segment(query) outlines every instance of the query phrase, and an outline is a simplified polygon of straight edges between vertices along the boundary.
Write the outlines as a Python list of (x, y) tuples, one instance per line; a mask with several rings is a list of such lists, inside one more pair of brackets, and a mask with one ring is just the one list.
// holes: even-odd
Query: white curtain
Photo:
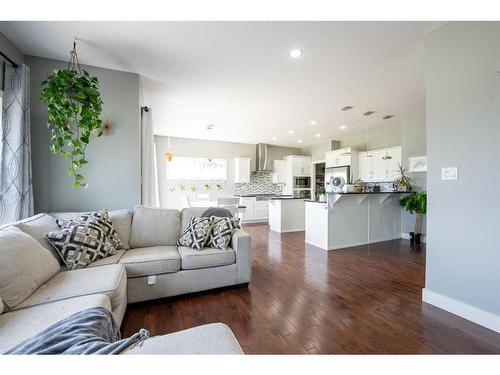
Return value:
[(16, 221), (33, 215), (34, 209), (33, 200), (31, 154), (30, 119), (30, 68), (23, 64), (16, 68), (7, 64), (5, 68), (2, 116), (0, 131), (0, 223), (6, 223)]
[(156, 147), (153, 134), (152, 117), (152, 111), (150, 107), (147, 112), (144, 108), (141, 112), (142, 154), (142, 184), (141, 201), (143, 205), (154, 207), (159, 207), (159, 198), (158, 187), (157, 170)]

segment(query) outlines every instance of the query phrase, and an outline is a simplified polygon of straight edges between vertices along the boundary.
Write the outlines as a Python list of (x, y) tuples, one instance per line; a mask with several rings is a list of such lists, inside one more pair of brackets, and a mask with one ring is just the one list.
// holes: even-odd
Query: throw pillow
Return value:
[(199, 250), (203, 249), (209, 238), (211, 231), (214, 217), (192, 217), (189, 221), (188, 225), (184, 232), (181, 235), (177, 242), (177, 246), (183, 246), (190, 247), (194, 249)]
[(56, 222), (59, 228), (67, 228), (79, 224), (84, 223), (88, 221), (90, 217), (94, 217), (98, 221), (99, 225), (105, 233), (112, 245), (116, 250), (122, 249), (124, 247), (112, 222), (107, 211), (104, 211), (85, 213), (79, 216), (69, 219), (65, 220), (61, 219), (57, 219)]
[(233, 234), (237, 229), (241, 229), (240, 220), (239, 218), (231, 217), (232, 218), (224, 217), (215, 217), (209, 239), (206, 246), (221, 250), (227, 250)]
[(68, 269), (73, 270), (86, 267), (89, 264), (97, 260), (117, 254), (116, 250), (108, 235), (110, 227), (99, 217), (94, 215), (88, 215), (86, 221), (80, 222), (74, 222), (73, 225), (69, 225), (59, 230), (48, 233), (47, 237), (52, 244), (59, 252)]
[(12, 226), (0, 230), (0, 294), (2, 301), (4, 312), (14, 308), (21, 303), (40, 287), (57, 274), (60, 270), (60, 265), (53, 255), (36, 240), (16, 227)]

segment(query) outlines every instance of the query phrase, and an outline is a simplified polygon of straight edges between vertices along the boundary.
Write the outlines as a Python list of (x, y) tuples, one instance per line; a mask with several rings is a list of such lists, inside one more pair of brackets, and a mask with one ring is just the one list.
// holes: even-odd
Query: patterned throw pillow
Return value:
[(67, 228), (88, 221), (91, 216), (97, 219), (101, 227), (105, 230), (106, 234), (113, 246), (116, 250), (123, 249), (123, 245), (121, 242), (117, 232), (111, 220), (107, 211), (92, 212), (83, 214), (77, 217), (65, 220), (59, 219), (56, 220), (56, 224), (61, 228)]
[(74, 225), (65, 227), (60, 230), (47, 233), (47, 237), (54, 247), (60, 254), (68, 269), (73, 270), (86, 267), (89, 264), (97, 260), (116, 254), (116, 249), (108, 236), (109, 230), (109, 226), (104, 223), (102, 219), (94, 215), (88, 215), (87, 219), (79, 223), (74, 222)]
[(214, 217), (192, 217), (189, 222), (187, 227), (180, 237), (177, 242), (177, 246), (183, 246), (190, 247), (197, 250), (202, 250), (209, 238), (211, 231)]
[(214, 221), (212, 226), (212, 230), (208, 242), (205, 246), (221, 250), (227, 250), (233, 234), (237, 229), (241, 229), (240, 218), (230, 217), (214, 217)]

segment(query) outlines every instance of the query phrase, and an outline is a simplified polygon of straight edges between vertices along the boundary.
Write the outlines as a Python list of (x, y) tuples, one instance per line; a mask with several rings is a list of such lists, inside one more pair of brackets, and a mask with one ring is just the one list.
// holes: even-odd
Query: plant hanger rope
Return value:
[(73, 44), (73, 48), (70, 52), (70, 58), (68, 64), (68, 70), (75, 72), (77, 72), (77, 68), (80, 75), (82, 73), (80, 64), (78, 59), (78, 55), (76, 49), (76, 41), (78, 40), (75, 36)]

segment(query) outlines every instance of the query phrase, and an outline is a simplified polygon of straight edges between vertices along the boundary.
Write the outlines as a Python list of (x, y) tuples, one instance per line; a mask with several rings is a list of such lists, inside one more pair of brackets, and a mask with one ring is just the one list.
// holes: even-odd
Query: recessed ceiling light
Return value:
[(277, 137), (273, 137), (272, 140), (275, 141), (277, 140)]
[(321, 134), (319, 133), (318, 132), (315, 136), (319, 138), (320, 136), (321, 138)]
[(346, 126), (345, 125), (341, 125), (339, 128), (342, 130), (345, 130), (346, 128)]
[(290, 134), (294, 134), (294, 130), (289, 130), (288, 133)]
[(296, 142), (300, 143), (304, 142), (300, 139)]
[(297, 58), (301, 56), (302, 55), (302, 51), (299, 49), (294, 49), (292, 50), (291, 50), (289, 55), (293, 58)]
[(315, 125), (318, 123), (314, 120), (311, 120), (310, 123), (311, 125)]

